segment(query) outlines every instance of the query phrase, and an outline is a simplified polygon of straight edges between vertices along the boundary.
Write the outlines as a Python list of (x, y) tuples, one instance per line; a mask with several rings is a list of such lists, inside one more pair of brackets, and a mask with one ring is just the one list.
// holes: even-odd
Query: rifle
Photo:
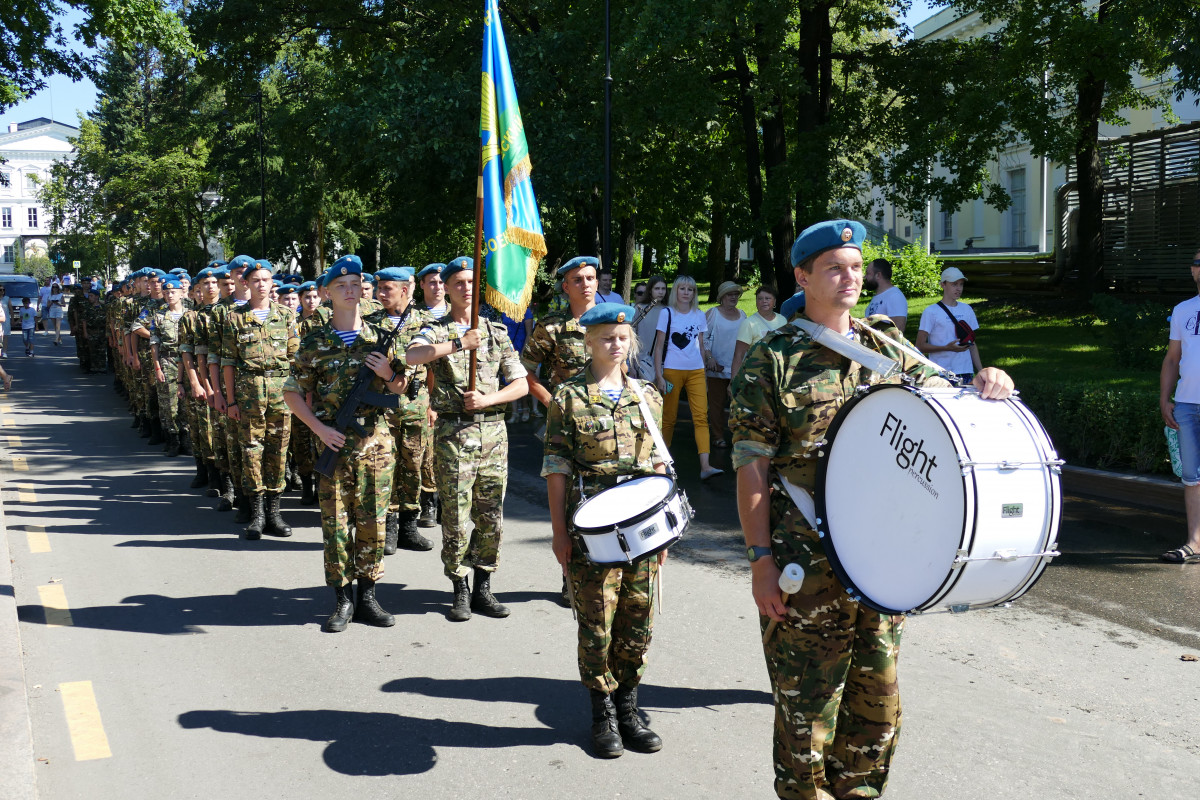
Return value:
[[(389, 392), (385, 394), (369, 391), (368, 387), (375, 376), (374, 372), (368, 365), (363, 364), (349, 392), (336, 413), (331, 426), (344, 434), (349, 428), (364, 438), (370, 434), (357, 421), (357, 410), (360, 405), (368, 405), (383, 408), (399, 408), (400, 396)], [(339, 451), (326, 446), (314, 466), (314, 471), (327, 478), (333, 478)], [(386, 353), (392, 342), (406, 322), (412, 307), (411, 303), (408, 309), (392, 330), (384, 335), (372, 352)]]

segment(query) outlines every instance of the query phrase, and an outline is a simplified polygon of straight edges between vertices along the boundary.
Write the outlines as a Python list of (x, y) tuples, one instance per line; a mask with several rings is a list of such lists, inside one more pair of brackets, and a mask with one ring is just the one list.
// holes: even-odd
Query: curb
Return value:
[(1136, 508), (1150, 509), (1167, 513), (1182, 514), (1184, 506), (1183, 486), (1179, 482), (1163, 478), (1141, 475), (1108, 472), (1091, 468), (1063, 466), (1062, 481), (1064, 493), (1078, 494)]
[(0, 498), (0, 782), (6, 800), (36, 800), (37, 796), (29, 705), (28, 701), (10, 552), (3, 500)]

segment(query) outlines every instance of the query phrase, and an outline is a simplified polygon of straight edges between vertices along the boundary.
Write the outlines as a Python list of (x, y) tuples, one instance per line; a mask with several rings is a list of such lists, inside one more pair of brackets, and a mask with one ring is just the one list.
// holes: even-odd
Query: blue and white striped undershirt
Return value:
[(345, 346), (349, 347), (356, 341), (359, 335), (359, 331), (355, 330), (343, 331), (344, 330), (333, 329), (333, 331), (343, 342)]
[(251, 313), (257, 318), (260, 323), (265, 323), (267, 317), (271, 309), (267, 308), (262, 310), (255, 309), (251, 309)]
[(623, 387), (619, 387), (617, 388), (600, 388), (600, 390), (611, 402), (616, 403), (622, 395)]
[(432, 307), (428, 308), (429, 313), (434, 319), (439, 320), (446, 314), (448, 307), (445, 303), (437, 307)]

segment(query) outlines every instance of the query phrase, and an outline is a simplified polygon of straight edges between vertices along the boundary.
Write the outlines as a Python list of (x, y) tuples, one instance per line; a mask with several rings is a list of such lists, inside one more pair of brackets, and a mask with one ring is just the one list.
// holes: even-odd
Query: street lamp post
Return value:
[(260, 162), (260, 221), (261, 237), (260, 244), (262, 257), (266, 258), (266, 229), (265, 206), (265, 165), (263, 119), (263, 93), (260, 89), (253, 94), (243, 96), (249, 99), (253, 98), (257, 101), (258, 121), (258, 143)]
[(610, 0), (605, 0), (604, 15), (605, 45), (605, 69), (604, 86), (605, 90), (604, 129), (604, 199), (602, 241), (602, 261), (604, 268), (612, 270), (610, 237), (612, 202), (611, 135), (612, 91), (612, 76), (610, 46)]

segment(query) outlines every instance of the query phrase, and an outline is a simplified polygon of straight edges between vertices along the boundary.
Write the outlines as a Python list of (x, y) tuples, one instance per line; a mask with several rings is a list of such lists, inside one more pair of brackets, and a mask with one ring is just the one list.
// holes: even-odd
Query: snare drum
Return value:
[(601, 491), (579, 505), (572, 518), (573, 530), (580, 535), (589, 559), (594, 563), (606, 565), (629, 564), (660, 552), (681, 539), (694, 515), (685, 495), (678, 487), (674, 479), (663, 474), (635, 478)]
[(1002, 401), (983, 400), (974, 389), (929, 389), (898, 385), (877, 385), (856, 395), (842, 407), (829, 428), (818, 469), (816, 500), (817, 528), (836, 574), (852, 596), (882, 613), (899, 614), (938, 610), (960, 611), (997, 605), (1021, 596), (1032, 587), (1056, 552), (1061, 511), (1060, 460), (1039, 420), (1015, 396)]

